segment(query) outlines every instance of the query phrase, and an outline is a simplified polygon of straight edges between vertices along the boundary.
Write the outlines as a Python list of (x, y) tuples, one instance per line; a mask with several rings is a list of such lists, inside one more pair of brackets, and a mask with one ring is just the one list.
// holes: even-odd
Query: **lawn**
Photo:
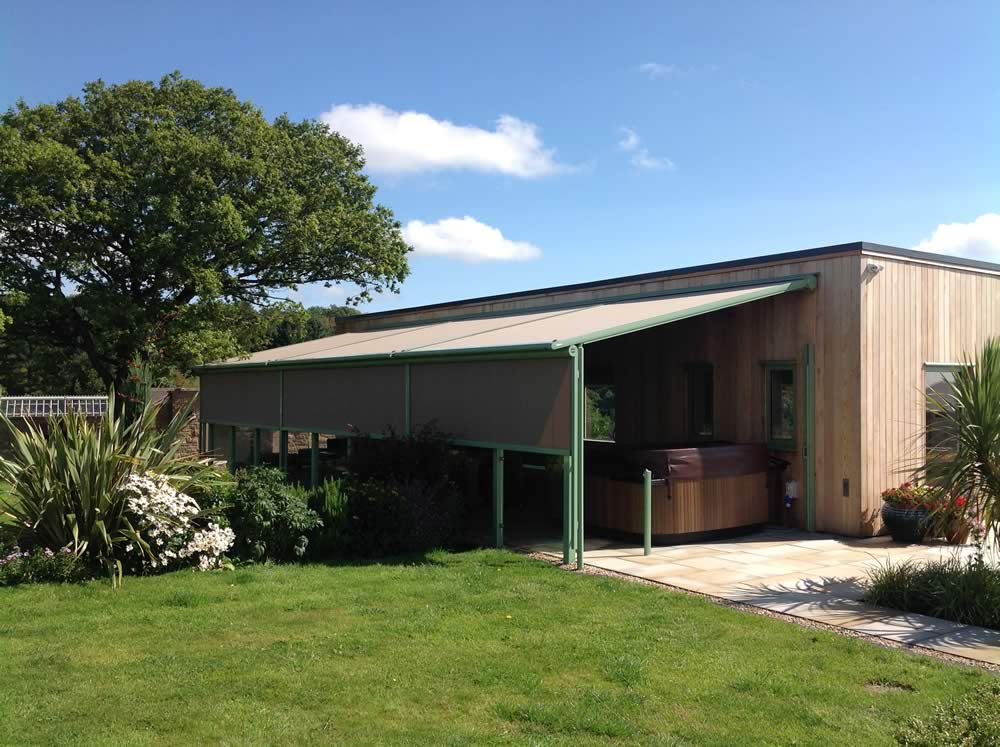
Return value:
[(480, 551), (455, 554), (437, 552), (416, 560), (383, 565), (254, 567), (207, 574), (180, 572), (161, 577), (129, 579), (118, 594), (102, 583), (0, 589), (0, 743), (79, 744), (288, 744), (292, 743), (555, 744), (888, 744), (898, 720), (927, 711), (931, 703), (965, 693), (985, 676), (977, 671), (840, 636), (720, 607), (698, 598), (613, 579), (575, 574), (509, 552)]

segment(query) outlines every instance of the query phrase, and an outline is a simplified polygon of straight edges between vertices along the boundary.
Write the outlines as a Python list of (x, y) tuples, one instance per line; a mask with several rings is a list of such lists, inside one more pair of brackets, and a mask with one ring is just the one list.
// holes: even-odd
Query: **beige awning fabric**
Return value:
[(520, 313), (435, 322), (393, 329), (343, 334), (256, 353), (246, 358), (228, 360), (202, 367), (204, 373), (214, 368), (311, 365), (324, 362), (339, 363), (363, 362), (391, 358), (405, 359), (466, 354), (480, 354), (556, 350), (574, 345), (593, 342), (785, 293), (815, 287), (815, 277), (807, 276), (774, 282), (710, 290), (694, 290), (625, 301), (601, 303)]
[(261, 352), (248, 357), (200, 367), (203, 422), (228, 425), (335, 434), (405, 432), (431, 424), (459, 444), (535, 450), (545, 453), (568, 454), (572, 448), (573, 347), (813, 286), (816, 278), (808, 277), (710, 290), (697, 290), (620, 301), (435, 322), (369, 332), (349, 333)]

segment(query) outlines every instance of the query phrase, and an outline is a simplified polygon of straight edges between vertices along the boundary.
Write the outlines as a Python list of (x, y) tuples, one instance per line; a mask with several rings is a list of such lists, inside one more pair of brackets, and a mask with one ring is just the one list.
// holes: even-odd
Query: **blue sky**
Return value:
[[(379, 297), (364, 310), (377, 310), (655, 270), (861, 239), (1000, 260), (1000, 74), (995, 47), (1000, 34), (1000, 5), (994, 2), (680, 3), (294, 3), (219, 2), (115, 3), (7, 3), (0, 26), (0, 103), (53, 101), (78, 92), (85, 80), (156, 79), (175, 68), (208, 84), (228, 86), (273, 116), (286, 111), (294, 118), (323, 117), (366, 145), (380, 201), (391, 207), (420, 251), (400, 295)], [(308, 303), (335, 303), (336, 293), (308, 288), (299, 296)]]

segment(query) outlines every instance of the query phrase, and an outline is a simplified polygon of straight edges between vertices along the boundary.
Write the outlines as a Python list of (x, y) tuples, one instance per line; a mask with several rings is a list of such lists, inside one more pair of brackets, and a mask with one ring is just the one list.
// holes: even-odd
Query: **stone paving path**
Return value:
[[(588, 565), (864, 633), (900, 643), (927, 648), (1000, 666), (1000, 632), (861, 603), (868, 571), (874, 565), (911, 559), (918, 561), (971, 552), (971, 548), (942, 545), (898, 545), (883, 537), (859, 539), (781, 529), (769, 529), (743, 538), (712, 543), (653, 548), (651, 556), (644, 556), (642, 548), (596, 539), (586, 541), (585, 561)], [(561, 558), (561, 545), (548, 540), (518, 542), (522, 548)]]

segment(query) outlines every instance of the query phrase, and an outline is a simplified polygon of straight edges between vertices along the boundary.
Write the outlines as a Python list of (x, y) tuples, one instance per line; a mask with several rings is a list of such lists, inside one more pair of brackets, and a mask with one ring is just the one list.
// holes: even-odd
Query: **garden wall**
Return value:
[[(183, 389), (153, 388), (152, 393), (153, 401), (162, 404), (157, 419), (157, 428), (165, 428), (173, 416), (194, 399), (199, 392), (194, 389)], [(199, 407), (196, 399), (192, 412), (193, 418), (180, 432), (181, 444), (178, 453), (185, 454), (196, 454), (198, 449), (198, 417)], [(9, 432), (0, 426), (0, 455), (9, 456), (11, 452), (11, 440)], [(47, 428), (47, 418), (38, 417), (29, 419), (43, 430)], [(24, 429), (27, 418), (11, 418), (14, 425), (20, 429)]]

